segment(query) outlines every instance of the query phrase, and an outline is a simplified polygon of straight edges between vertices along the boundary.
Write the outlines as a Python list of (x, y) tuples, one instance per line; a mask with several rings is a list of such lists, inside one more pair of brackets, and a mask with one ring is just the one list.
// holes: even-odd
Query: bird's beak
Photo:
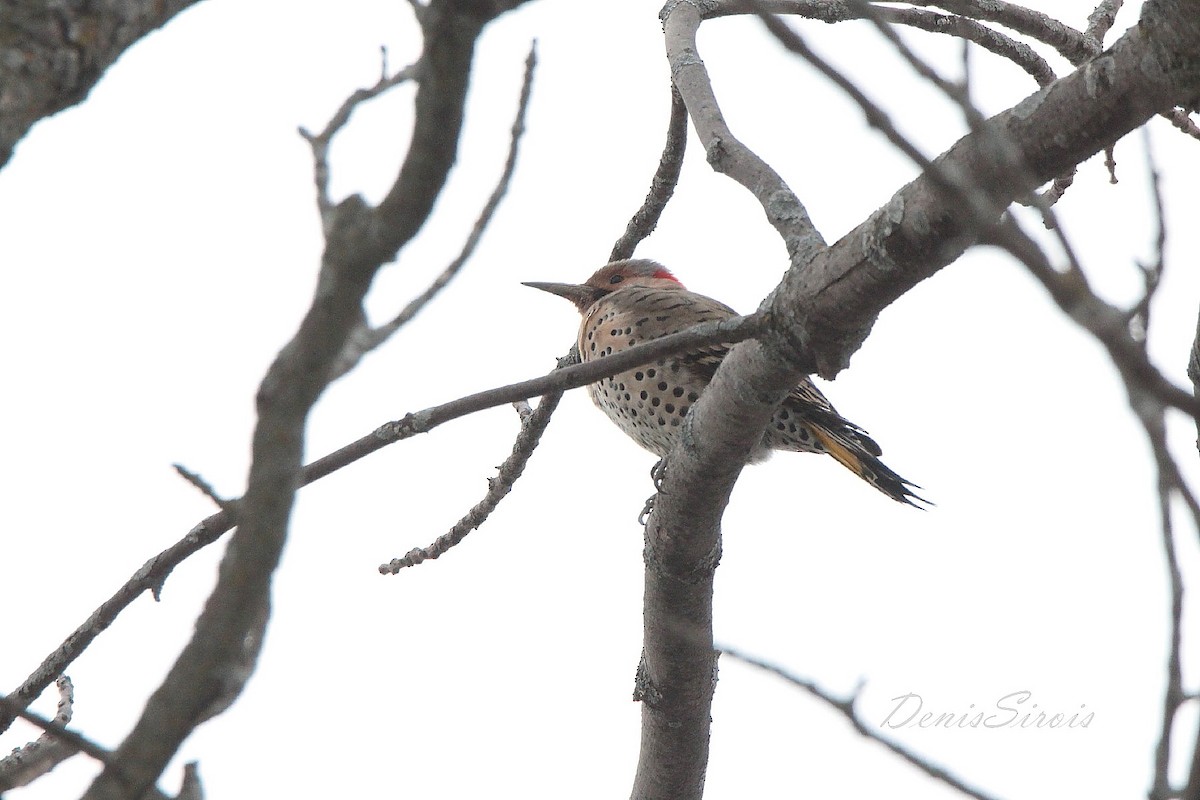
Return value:
[(524, 282), (523, 285), (551, 293), (570, 301), (583, 311), (593, 304), (598, 298), (598, 293), (595, 288), (582, 284), (573, 284), (538, 282)]

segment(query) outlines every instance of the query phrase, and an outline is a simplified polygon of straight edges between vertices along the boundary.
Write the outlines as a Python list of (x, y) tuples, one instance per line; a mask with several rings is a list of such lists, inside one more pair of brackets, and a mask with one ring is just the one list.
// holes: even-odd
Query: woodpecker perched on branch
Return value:
[[(582, 284), (528, 282), (523, 284), (570, 300), (584, 317), (578, 335), (578, 350), (584, 363), (622, 351), (635, 344), (677, 332), (701, 323), (737, 316), (731, 308), (715, 300), (687, 290), (664, 266), (647, 259), (614, 261), (599, 270)], [(665, 458), (685, 416), (704, 391), (730, 347), (717, 344), (694, 352), (660, 358), (656, 361), (587, 386), (592, 400), (619, 428), (645, 449)], [(925, 501), (910, 490), (917, 487), (880, 462), (881, 448), (862, 429), (842, 417), (807, 377), (782, 402), (750, 460), (763, 461), (774, 450), (827, 453), (852, 472), (894, 500), (914, 506), (913, 500)]]

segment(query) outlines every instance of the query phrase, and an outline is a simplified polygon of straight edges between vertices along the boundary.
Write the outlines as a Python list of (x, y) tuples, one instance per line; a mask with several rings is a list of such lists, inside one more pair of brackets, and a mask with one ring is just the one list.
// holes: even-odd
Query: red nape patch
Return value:
[(682, 283), (668, 270), (664, 267), (659, 267), (653, 276), (654, 278), (670, 280), (682, 286)]

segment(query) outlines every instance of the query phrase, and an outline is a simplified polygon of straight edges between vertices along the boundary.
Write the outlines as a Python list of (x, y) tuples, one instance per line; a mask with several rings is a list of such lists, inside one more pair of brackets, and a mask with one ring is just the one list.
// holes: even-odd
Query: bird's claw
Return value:
[(652, 513), (657, 495), (657, 493), (647, 499), (643, 508), (638, 517), (638, 523), (640, 526), (644, 526), (648, 516)]
[(643, 508), (638, 518), (638, 524), (644, 526), (647, 518), (653, 510), (656, 498), (662, 491), (662, 485), (665, 478), (666, 466), (666, 458), (658, 460), (651, 470), (650, 473), (656, 494), (647, 499)]
[(659, 460), (652, 468), (650, 474), (656, 492), (661, 491), (662, 483), (665, 478), (666, 466), (666, 458)]

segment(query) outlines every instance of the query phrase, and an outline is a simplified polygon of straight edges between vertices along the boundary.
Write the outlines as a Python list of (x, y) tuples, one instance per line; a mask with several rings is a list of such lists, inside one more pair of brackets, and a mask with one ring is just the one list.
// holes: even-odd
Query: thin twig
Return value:
[(1200, 126), (1190, 117), (1188, 113), (1180, 109), (1175, 109), (1169, 112), (1166, 112), (1160, 115), (1166, 119), (1176, 128), (1192, 138), (1200, 140)]
[[(877, 25), (881, 22), (903, 25), (930, 32), (953, 36), (979, 45), (988, 51), (1013, 63), (1032, 77), (1041, 88), (1053, 82), (1057, 77), (1049, 63), (1029, 46), (967, 17), (941, 14), (920, 9), (883, 7), (874, 5), (863, 0), (850, 0), (851, 7), (858, 15), (875, 21)], [(895, 35), (886, 34), (890, 40)]]
[(736, 136), (726, 122), (712, 87), (711, 79), (702, 59), (698, 55), (696, 36), (705, 8), (720, 7), (718, 3), (676, 2), (667, 4), (659, 15), (664, 27), (664, 38), (673, 80), (687, 106), (690, 118), (705, 149), (707, 161), (713, 169), (726, 175), (747, 189), (763, 208), (769, 222), (781, 237), (793, 266), (805, 265), (828, 247), (800, 199), (774, 169)]
[(521, 141), (525, 132), (525, 119), (531, 95), (532, 83), (536, 65), (536, 41), (531, 46), (526, 59), (524, 77), (514, 120), (511, 127), (509, 149), (501, 176), (484, 206), (459, 253), (421, 294), (408, 303), (392, 320), (376, 328), (363, 331), (341, 355), (335, 377), (339, 377), (353, 368), (364, 355), (380, 346), (428, 305), (459, 273), (473, 254), (508, 191), (515, 168)]
[(1149, 796), (1153, 800), (1166, 800), (1173, 795), (1170, 786), (1171, 739), (1177, 713), (1187, 697), (1183, 689), (1181, 655), (1182, 645), (1183, 581), (1175, 546), (1171, 510), (1171, 497), (1173, 492), (1187, 492), (1167, 447), (1165, 428), (1165, 409), (1160, 402), (1131, 386), (1130, 398), (1132, 406), (1143, 426), (1152, 446), (1158, 468), (1158, 486), (1160, 527), (1170, 589), (1170, 641), (1160, 734), (1155, 750), (1154, 780)]
[(839, 698), (824, 690), (814, 682), (800, 677), (778, 665), (746, 654), (730, 647), (717, 647), (718, 652), (729, 657), (771, 673), (802, 689), (844, 715), (858, 734), (882, 745), (899, 757), (934, 778), (977, 800), (994, 800), (991, 796), (976, 788), (971, 786), (944, 769), (914, 753), (903, 746), (881, 735), (863, 721), (855, 709), (858, 690), (848, 698)]
[(30, 723), (43, 731), (37, 740), (15, 750), (0, 761), (0, 792), (27, 785), (77, 753), (82, 752), (105, 764), (112, 764), (112, 753), (78, 733), (67, 728), (73, 716), (73, 685), (68, 677), (60, 676), (56, 682), (59, 693), (58, 709), (52, 720), (27, 710), (17, 701), (0, 696), (0, 705), (5, 711)]
[(659, 164), (643, 204), (630, 220), (623, 235), (615, 242), (609, 257), (610, 262), (632, 257), (637, 245), (655, 229), (665, 207), (675, 191), (681, 171), (687, 140), (687, 109), (677, 89), (672, 85), (671, 109), (666, 140)]
[[(543, 397), (536, 409), (521, 417), (521, 429), (516, 439), (511, 453), (497, 469), (497, 475), (488, 481), (488, 489), (484, 497), (446, 533), (425, 548), (415, 548), (402, 557), (379, 566), (380, 574), (395, 574), (404, 568), (437, 558), (459, 543), (472, 531), (481, 526), (495, 509), (503, 498), (509, 494), (516, 480), (520, 478), (529, 459), (536, 448), (562, 396), (562, 392), (554, 392)], [(518, 406), (518, 415), (523, 412)]]
[[(379, 567), (381, 574), (395, 574), (400, 570), (438, 557), (461, 542), (471, 531), (477, 529), (511, 490), (513, 484), (521, 475), (561, 399), (562, 391), (554, 391), (543, 396), (536, 411), (529, 410), (526, 400), (518, 400), (518, 413), (522, 415), (522, 428), (509, 458), (499, 467), (497, 476), (489, 480), (489, 488), (484, 498), (447, 532), (426, 548), (415, 548), (403, 556)], [(637, 244), (653, 231), (677, 184), (686, 144), (687, 120), (686, 109), (677, 91), (672, 90), (672, 107), (665, 146), (648, 194), (643, 204), (630, 220), (624, 233), (614, 246), (609, 261), (630, 257)], [(531, 48), (517, 120), (514, 124), (511, 149), (502, 186), (506, 183), (515, 162), (516, 146), (523, 128), (523, 119), (532, 77), (534, 52)], [(436, 284), (390, 324), (396, 327), (410, 319), (423, 304), (440, 286)], [(559, 360), (558, 369), (579, 363), (578, 353), (573, 347), (571, 353)], [(497, 187), (497, 194), (493, 195), (493, 211), (501, 187)], [(448, 269), (438, 280), (452, 276)], [(476, 231), (481, 232), (482, 225), (477, 224)]]
[[(938, 34), (949, 35), (972, 42), (1013, 63), (1031, 75), (1041, 87), (1047, 85), (1056, 78), (1048, 62), (1028, 45), (964, 15), (940, 13), (923, 9), (872, 5), (869, 13), (894, 24), (899, 24)], [(744, 2), (727, 2), (711, 9), (705, 8), (705, 18), (756, 12), (793, 15), (830, 23), (834, 23), (863, 18), (862, 6), (851, 0), (840, 0), (836, 2), (816, 2), (812, 0), (744, 0)]]
[(1155, 250), (1153, 260), (1148, 264), (1136, 262), (1143, 276), (1144, 291), (1142, 297), (1128, 312), (1130, 330), (1134, 337), (1144, 345), (1149, 328), (1152, 302), (1161, 283), (1164, 267), (1164, 255), (1167, 236), (1165, 221), (1165, 209), (1161, 186), (1161, 176), (1153, 155), (1152, 145), (1148, 128), (1143, 128), (1143, 144), (1146, 154), (1147, 169), (1150, 180), (1150, 186), (1156, 223)]
[[(1010, 216), (997, 223), (989, 221), (1000, 216), (1000, 210), (984, 197), (946, 172), (941, 165), (927, 158), (899, 133), (886, 113), (863, 94), (851, 81), (814, 53), (792, 29), (769, 14), (761, 13), (760, 18), (783, 45), (808, 61), (854, 99), (867, 115), (868, 122), (882, 131), (886, 137), (943, 188), (962, 200), (980, 227), (980, 239), (1004, 248), (1024, 263), (1047, 287), (1061, 307), (1080, 324), (1094, 333), (1106, 347), (1117, 366), (1133, 375), (1167, 404), (1200, 419), (1200, 404), (1192, 394), (1174, 385), (1150, 363), (1141, 348), (1127, 338), (1128, 327), (1124, 313), (1103, 302), (1092, 292), (1065, 236), (1054, 224), (1051, 209), (1043, 203), (1036, 203), (1061, 242), (1071, 262), (1066, 274), (1056, 270), (1033, 240), (1023, 233)], [(989, 134), (989, 140), (1015, 169), (1021, 169), (1020, 163), (1000, 131)]]
[[(1127, 312), (1110, 305), (1093, 292), (1082, 270), (1067, 247), (1068, 265), (1063, 272), (1053, 266), (1041, 248), (1023, 231), (1012, 217), (1006, 217), (1002, 224), (985, 234), (985, 240), (1003, 248), (1021, 262), (1043, 285), (1062, 310), (1079, 325), (1090, 332), (1105, 349), (1125, 380), (1141, 386), (1163, 402), (1195, 418), (1200, 418), (1200, 402), (1189, 392), (1171, 383), (1149, 360), (1142, 345), (1129, 336)], [(1059, 240), (1066, 245), (1066, 238)]]
[[(909, 47), (899, 36), (889, 19), (867, 0), (849, 0), (853, 7), (873, 23), (880, 32), (917, 73), (937, 88), (961, 110), (971, 132), (984, 132), (989, 143), (1001, 154), (1004, 161), (1011, 162), (1020, 160), (1014, 149), (1001, 132), (986, 126), (986, 118), (971, 100), (967, 83), (956, 84), (944, 79)], [(1049, 204), (1057, 201), (1072, 183), (1074, 169), (1054, 181), (1054, 190), (1043, 195), (1044, 201)], [(1039, 85), (1044, 86), (1053, 80), (1054, 74), (1046, 63), (1044, 77), (1038, 79)]]
[(172, 466), (178, 474), (182, 477), (190, 484), (199, 490), (215, 503), (220, 509), (225, 510), (230, 507), (230, 502), (217, 494), (215, 490), (202, 476), (189, 470), (179, 463), (172, 464)]
[(384, 93), (396, 86), (419, 77), (422, 64), (419, 60), (390, 76), (386, 76), (387, 62), (386, 50), (382, 50), (382, 73), (375, 85), (357, 90), (345, 99), (320, 133), (314, 134), (303, 126), (298, 129), (299, 135), (308, 142), (313, 152), (315, 182), (318, 208), (326, 233), (332, 224), (332, 215), (336, 207), (329, 195), (329, 171), (328, 154), (332, 139), (348, 122), (359, 105)]
[(928, 1), (914, 0), (914, 5), (932, 5), (963, 16), (985, 21), (995, 22), (1051, 46), (1074, 65), (1078, 66), (1095, 55), (1101, 48), (1097, 40), (1039, 11), (999, 0), (933, 0)]
[(401, 419), (386, 423), (370, 434), (306, 466), (302, 478), (302, 486), (315, 481), (385, 446), (428, 431), (441, 424), (475, 412), (523, 399), (579, 387), (671, 354), (687, 352), (717, 343), (733, 344), (760, 335), (765, 328), (765, 319), (758, 314), (700, 324), (675, 334), (647, 341), (604, 358), (555, 370), (543, 376), (507, 386), (487, 390), (406, 415)]
[[(1170, 591), (1170, 639), (1159, 741), (1156, 746), (1154, 778), (1150, 794), (1151, 800), (1166, 800), (1177, 795), (1170, 786), (1171, 739), (1178, 712), (1188, 697), (1183, 685), (1182, 664), (1183, 634), (1182, 627), (1184, 583), (1177, 554), (1171, 504), (1173, 495), (1179, 495), (1190, 512), (1193, 526), (1200, 533), (1200, 502), (1187, 485), (1168, 445), (1166, 429), (1166, 407), (1159, 398), (1123, 373), (1131, 407), (1142, 426), (1154, 455), (1156, 464), (1161, 537)], [(1151, 304), (1165, 270), (1165, 248), (1167, 235), (1160, 177), (1148, 133), (1144, 131), (1143, 138), (1157, 224), (1154, 261), (1149, 265), (1138, 263), (1144, 277), (1144, 294), (1128, 313), (1129, 325), (1128, 336), (1140, 344), (1144, 354), (1149, 329)], [(1193, 754), (1192, 775), (1200, 774), (1196, 761), (1200, 756), (1200, 742), (1196, 742)]]
[[(702, 325), (642, 344), (600, 360), (558, 369), (544, 376), (475, 394), (407, 415), (403, 419), (383, 424), (372, 433), (304, 467), (300, 476), (301, 485), (308, 485), (384, 447), (470, 413), (520, 400), (578, 387), (665, 356), (718, 343), (732, 344), (759, 335), (766, 324), (759, 314)], [(180, 541), (148, 560), (45, 659), (8, 698), (23, 708), (27, 706), (107, 629), (121, 612), (144, 592), (162, 585), (173, 569), (194, 553), (217, 540), (237, 524), (237, 515), (223, 510), (197, 523)], [(6, 729), (14, 715), (6, 711), (0, 714), (0, 730)]]

